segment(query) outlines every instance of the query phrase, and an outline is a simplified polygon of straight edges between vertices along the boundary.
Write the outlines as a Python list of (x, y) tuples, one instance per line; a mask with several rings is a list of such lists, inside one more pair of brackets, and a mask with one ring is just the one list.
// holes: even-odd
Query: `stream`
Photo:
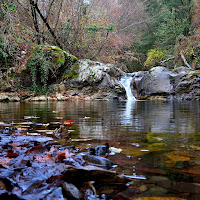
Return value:
[[(57, 123), (66, 120), (74, 120), (74, 124), (70, 125), (70, 141), (63, 138), (55, 139), (65, 145), (74, 145), (79, 148), (82, 152), (87, 151), (91, 147), (95, 145), (109, 143), (111, 149), (115, 149), (113, 153), (107, 157), (118, 164), (115, 171), (134, 180), (131, 188), (134, 188), (132, 197), (149, 197), (153, 196), (166, 197), (174, 197), (192, 200), (200, 199), (200, 122), (200, 103), (197, 101), (183, 102), (169, 101), (115, 101), (111, 102), (103, 101), (69, 101), (67, 102), (58, 102), (0, 103), (0, 121), (9, 122), (30, 117), (32, 116), (32, 121), (39, 123)], [(32, 132), (49, 136), (49, 129), (40, 133), (37, 129)]]

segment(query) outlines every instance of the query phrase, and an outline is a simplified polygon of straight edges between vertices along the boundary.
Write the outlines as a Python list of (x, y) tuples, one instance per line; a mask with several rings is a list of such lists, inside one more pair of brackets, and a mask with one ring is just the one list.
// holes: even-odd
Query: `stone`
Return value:
[(187, 100), (198, 99), (200, 98), (200, 71), (196, 70), (191, 70), (185, 67), (180, 67), (173, 70), (170, 70), (165, 67), (158, 66), (153, 68), (148, 71), (144, 72), (137, 72), (133, 73), (133, 92), (136, 97), (140, 99), (160, 100), (173, 99), (173, 98), (178, 99), (183, 99)]
[(77, 200), (81, 199), (83, 195), (78, 189), (76, 186), (70, 183), (64, 182), (62, 185), (62, 187), (64, 190), (66, 194), (65, 196), (68, 198), (72, 199), (73, 200)]
[(96, 62), (86, 59), (84, 60), (80, 60), (79, 63), (76, 76), (73, 76), (73, 78), (66, 78), (64, 81), (66, 88), (74, 88), (78, 89), (77, 94), (75, 94), (80, 96), (79, 92), (80, 93), (85, 93), (82, 95), (88, 95), (92, 98), (86, 98), (89, 99), (107, 100), (111, 99), (116, 98), (124, 94), (125, 96), (125, 91), (124, 89), (119, 82), (120, 77), (124, 75), (125, 74), (124, 72), (113, 65), (109, 64), (105, 64), (100, 62)]
[(116, 165), (116, 163), (106, 158), (99, 156), (89, 155), (85, 155), (84, 158), (85, 160), (91, 163), (94, 163), (95, 166), (95, 164), (103, 167), (111, 167), (115, 165)]
[(149, 95), (147, 96), (156, 95), (161, 95), (165, 94), (167, 95), (173, 93), (173, 85), (171, 80), (169, 80), (173, 77), (175, 77), (175, 74), (171, 72), (164, 67), (154, 67), (146, 74), (143, 77), (140, 82), (141, 83), (137, 85), (138, 91), (140, 95)]
[(0, 102), (8, 102), (12, 101), (13, 102), (19, 102), (20, 101), (20, 97), (16, 94), (12, 93), (0, 93)]
[(32, 97), (25, 100), (26, 101), (47, 101), (47, 96), (43, 95), (40, 96)]
[[(78, 59), (74, 56), (70, 54), (56, 46), (46, 45), (37, 45), (29, 56), (26, 63), (26, 68), (22, 70), (20, 75), (21, 77), (21, 84), (24, 86), (29, 87), (33, 85), (34, 84), (43, 86), (45, 80), (48, 85), (49, 85), (54, 83), (58, 81), (63, 75), (65, 71), (78, 61)], [(33, 77), (35, 77), (35, 80), (33, 80)], [(43, 65), (41, 64), (46, 63)]]
[(101, 183), (105, 184), (109, 183), (120, 184), (125, 184), (131, 181), (127, 178), (122, 176), (117, 175), (116, 172), (111, 171), (98, 167), (90, 165), (85, 166), (81, 167), (74, 167), (69, 165), (65, 165), (64, 173), (64, 180), (69, 183), (72, 183), (76, 185), (84, 182), (91, 181), (95, 181), (95, 183)]

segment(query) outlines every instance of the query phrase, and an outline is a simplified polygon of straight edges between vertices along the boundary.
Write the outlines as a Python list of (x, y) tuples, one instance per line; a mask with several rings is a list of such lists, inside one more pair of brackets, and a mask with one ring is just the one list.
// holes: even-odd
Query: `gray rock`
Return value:
[(71, 199), (73, 200), (77, 200), (81, 199), (83, 195), (78, 189), (76, 186), (70, 183), (64, 182), (62, 185), (62, 187), (64, 190), (66, 194), (66, 197)]
[(141, 99), (147, 98), (150, 99), (159, 99), (157, 100), (164, 99), (160, 97), (163, 97), (169, 99), (173, 98), (180, 99), (192, 100), (193, 99), (199, 99), (200, 97), (200, 72), (196, 70), (191, 70), (187, 68), (183, 67), (176, 68), (175, 70), (171, 71), (164, 67), (155, 67), (146, 72), (137, 72), (133, 73), (134, 85), (133, 91), (134, 95)]
[[(84, 92), (85, 97), (87, 95), (91, 96), (90, 100), (91, 99), (107, 100), (111, 99), (116, 98), (125, 94), (125, 90), (124, 89), (119, 82), (120, 77), (124, 75), (125, 74), (124, 72), (113, 65), (109, 64), (104, 64), (100, 62), (95, 62), (87, 59), (85, 60), (81, 60), (79, 63), (78, 76), (72, 79), (68, 79), (64, 81), (65, 84), (67, 88), (74, 88), (78, 89), (78, 93), (75, 95), (78, 95), (83, 92)], [(96, 96), (95, 93), (99, 93)]]
[(105, 183), (121, 184), (125, 184), (131, 181), (127, 178), (122, 176), (117, 175), (116, 172), (109, 171), (102, 168), (90, 165), (82, 167), (75, 167), (68, 165), (66, 165), (64, 171), (64, 180), (67, 182), (72, 183), (76, 185), (84, 182), (91, 181), (95, 181), (96, 183), (100, 183), (107, 184)]
[(148, 71), (148, 73), (144, 74), (144, 75), (142, 79), (140, 79), (138, 86), (137, 84), (138, 93), (143, 96), (145, 95), (149, 96), (154, 95), (161, 95), (166, 94), (168, 95), (174, 93), (173, 88), (173, 80), (176, 75), (164, 67), (155, 67)]
[(1, 101), (4, 102), (10, 102), (8, 101), (16, 102), (20, 101), (20, 99), (18, 95), (13, 93), (0, 93), (0, 103)]
[(90, 155), (86, 155), (85, 154), (84, 159), (91, 163), (104, 167), (112, 167), (112, 166), (117, 164), (112, 161), (106, 158), (98, 156)]

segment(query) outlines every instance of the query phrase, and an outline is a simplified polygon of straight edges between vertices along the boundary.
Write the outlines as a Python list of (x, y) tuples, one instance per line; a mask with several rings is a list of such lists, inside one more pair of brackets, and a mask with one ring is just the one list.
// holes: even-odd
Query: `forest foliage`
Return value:
[(167, 59), (171, 57), (175, 57), (175, 62), (181, 65), (180, 52), (184, 53), (189, 63), (194, 64), (194, 68), (199, 62), (199, 44), (198, 40), (199, 22), (199, 2), (196, 0), (128, 0), (114, 0), (110, 1), (104, 0), (91, 0), (89, 1), (81, 0), (1, 0), (0, 5), (0, 57), (1, 61), (0, 66), (3, 69), (15, 66), (20, 70), (25, 64), (32, 50), (38, 45), (55, 45), (81, 59), (86, 58), (106, 62), (113, 63), (124, 70), (130, 72), (140, 70), (145, 70), (158, 64), (163, 59)]

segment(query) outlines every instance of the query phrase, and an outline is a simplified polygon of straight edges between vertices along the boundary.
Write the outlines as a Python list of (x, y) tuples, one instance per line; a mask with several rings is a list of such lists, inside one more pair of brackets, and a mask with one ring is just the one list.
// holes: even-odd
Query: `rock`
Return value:
[(24, 86), (28, 87), (32, 86), (37, 87), (45, 86), (47, 84), (52, 84), (54, 83), (62, 77), (66, 69), (71, 67), (72, 65), (78, 61), (78, 59), (74, 56), (70, 54), (56, 46), (44, 45), (37, 45), (33, 50), (31, 54), (30, 54), (26, 64), (26, 68), (21, 71), (21, 84)]
[(200, 97), (200, 72), (198, 71), (190, 71), (190, 72), (185, 74), (180, 77), (179, 78), (176, 82), (175, 91), (176, 95), (180, 97), (179, 98), (188, 100), (197, 99), (197, 101)]
[(115, 198), (113, 199), (116, 200), (134, 200), (136, 195), (136, 191), (134, 189), (130, 188), (127, 189), (117, 194)]
[(135, 96), (140, 99), (161, 100), (171, 99), (171, 98), (191, 100), (194, 99), (200, 99), (200, 71), (191, 70), (187, 68), (183, 67), (176, 68), (176, 69), (171, 71), (164, 67), (155, 67), (146, 72), (137, 72), (133, 73), (133, 77), (134, 81), (133, 83), (134, 89), (133, 87), (133, 92)]
[(107, 143), (104, 145), (99, 145), (95, 146), (90, 149), (90, 154), (93, 155), (104, 155), (109, 153), (109, 144)]
[(56, 96), (57, 100), (60, 101), (65, 101), (69, 100), (69, 97), (64, 96), (60, 93), (57, 93)]
[(84, 158), (86, 161), (90, 162), (90, 164), (97, 165), (101, 167), (109, 168), (110, 166), (110, 168), (115, 165), (116, 165), (116, 163), (106, 158), (98, 156), (90, 155), (85, 155)]
[(47, 96), (43, 95), (39, 96), (33, 97), (31, 97), (25, 100), (26, 101), (47, 101), (48, 100)]
[(173, 80), (176, 75), (168, 70), (167, 68), (163, 67), (154, 67), (147, 73), (145, 74), (141, 80), (140, 80), (138, 85), (136, 86), (139, 94), (141, 96), (162, 95), (160, 96), (172, 94), (174, 93), (173, 86)]
[(163, 196), (169, 191), (167, 189), (159, 186), (156, 186), (152, 187), (146, 192), (152, 194), (156, 196)]
[(143, 184), (144, 185), (142, 185), (137, 189), (141, 192), (145, 192), (148, 188), (148, 186)]
[(70, 199), (74, 200), (78, 200), (82, 198), (83, 194), (80, 192), (76, 186), (70, 183), (64, 182), (62, 185), (62, 187), (64, 190), (66, 194), (65, 196)]
[[(125, 74), (125, 73), (113, 65), (109, 64), (105, 64), (98, 62), (90, 61), (92, 60), (80, 60), (79, 65), (76, 70), (71, 74), (75, 74), (72, 76), (73, 75), (67, 76), (67, 75), (64, 77), (68, 77), (64, 80), (64, 82), (67, 88), (74, 88), (78, 89), (78, 93), (83, 93), (84, 96), (89, 95), (92, 99), (107, 100), (119, 97), (123, 94), (125, 94), (125, 90), (124, 89), (119, 82), (119, 78)], [(72, 72), (67, 72), (68, 74)]]
[(66, 165), (64, 171), (63, 176), (64, 174), (64, 180), (69, 183), (73, 183), (73, 184), (77, 185), (84, 182), (91, 181), (95, 181), (95, 183), (101, 183), (106, 184), (110, 183), (119, 184), (125, 184), (129, 182), (131, 180), (129, 179), (118, 175), (114, 172), (100, 168), (101, 167), (92, 166), (90, 165), (82, 167), (75, 167), (68, 165)]
[(10, 102), (8, 101), (16, 102), (20, 101), (20, 99), (18, 95), (13, 93), (0, 93), (0, 103), (1, 101), (4, 102)]

